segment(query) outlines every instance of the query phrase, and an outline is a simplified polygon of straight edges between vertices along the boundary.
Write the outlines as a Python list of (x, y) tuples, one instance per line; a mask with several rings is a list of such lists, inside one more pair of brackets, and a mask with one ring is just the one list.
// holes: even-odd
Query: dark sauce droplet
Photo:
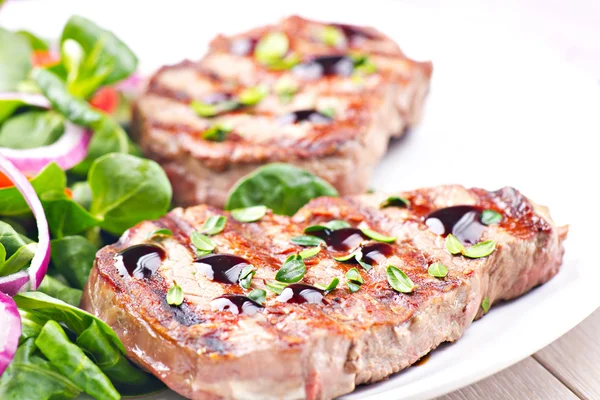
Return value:
[(328, 246), (332, 251), (343, 251), (352, 250), (359, 246), (361, 242), (365, 240), (367, 236), (363, 234), (361, 230), (356, 228), (344, 228), (336, 230), (329, 230), (327, 229), (311, 233), (311, 235), (317, 236), (324, 240)]
[(166, 253), (164, 249), (158, 246), (149, 244), (138, 244), (130, 247), (120, 252), (117, 256), (116, 266), (122, 276), (126, 273), (130, 276), (136, 278), (150, 278), (158, 269), (163, 261), (166, 257)]
[(252, 38), (238, 38), (231, 41), (230, 45), (230, 49), (229, 49), (232, 54), (240, 56), (244, 56), (249, 54), (254, 51), (254, 49), (257, 43), (257, 40)]
[(210, 302), (212, 308), (219, 311), (228, 311), (234, 314), (242, 314), (251, 315), (263, 309), (264, 307), (247, 297), (242, 295), (227, 294), (216, 298)]
[(196, 259), (194, 262), (197, 272), (199, 272), (206, 276), (207, 278), (217, 282), (228, 284), (236, 284), (243, 268), (249, 265), (249, 262), (243, 258), (235, 255), (227, 254), (211, 254)]
[(280, 116), (278, 120), (280, 124), (284, 125), (291, 124), (299, 123), (305, 121), (315, 124), (326, 124), (331, 122), (333, 120), (331, 118), (325, 115), (320, 113), (316, 110), (312, 109), (305, 110), (299, 110)]
[(361, 251), (363, 255), (361, 261), (367, 264), (372, 265), (384, 264), (386, 262), (387, 258), (393, 255), (394, 251), (393, 247), (389, 244), (385, 243), (371, 243), (362, 247)]
[(316, 287), (304, 284), (291, 284), (284, 288), (281, 293), (277, 298), (278, 301), (283, 302), (300, 304), (305, 303), (317, 304), (322, 302), (324, 295), (324, 291)]
[(437, 210), (431, 213), (426, 217), (425, 222), (431, 231), (439, 235), (446, 236), (451, 233), (464, 243), (474, 244), (478, 242), (480, 237), (486, 227), (480, 222), (481, 212), (479, 208), (467, 205), (444, 208)]
[(293, 73), (300, 78), (304, 80), (315, 80), (325, 76), (330, 76), (334, 75), (343, 76), (350, 76), (354, 70), (354, 63), (352, 59), (347, 56), (341, 55), (336, 55), (332, 56), (326, 56), (316, 57), (304, 63), (297, 65), (293, 68)]

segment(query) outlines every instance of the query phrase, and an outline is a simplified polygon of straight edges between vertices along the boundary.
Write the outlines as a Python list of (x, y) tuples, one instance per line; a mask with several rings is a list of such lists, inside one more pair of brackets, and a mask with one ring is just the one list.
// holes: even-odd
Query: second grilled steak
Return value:
[[(276, 25), (263, 27), (232, 37), (218, 36), (211, 44), (208, 54), (198, 62), (184, 62), (158, 70), (138, 102), (134, 114), (134, 131), (145, 154), (163, 165), (173, 184), (175, 200), (180, 205), (208, 204), (221, 207), (225, 202), (228, 191), (238, 179), (260, 166), (270, 162), (283, 161), (302, 167), (332, 183), (341, 194), (357, 194), (365, 191), (373, 168), (385, 152), (390, 136), (401, 136), (406, 129), (419, 121), (432, 70), (431, 63), (419, 63), (406, 58), (393, 41), (372, 28), (319, 23), (291, 16)], [(261, 43), (267, 37), (286, 49), (282, 59), (270, 63), (259, 56)], [(245, 99), (245, 105), (235, 104)]]
[[(108, 322), (128, 349), (128, 355), (164, 381), (172, 389), (192, 399), (329, 399), (352, 391), (355, 385), (379, 381), (408, 366), (444, 342), (458, 340), (474, 319), (482, 316), (491, 304), (516, 297), (554, 277), (561, 264), (567, 227), (555, 227), (545, 207), (537, 206), (511, 187), (494, 192), (457, 186), (446, 186), (399, 194), (410, 201), (410, 207), (379, 207), (386, 197), (377, 194), (345, 198), (320, 198), (312, 201), (291, 218), (268, 213), (259, 222), (239, 223), (226, 213), (204, 205), (186, 209), (176, 209), (156, 222), (145, 222), (126, 232), (117, 244), (101, 249), (84, 293), (83, 307)], [(337, 289), (327, 294), (314, 287), (296, 285), (279, 294), (269, 293), (263, 307), (242, 298), (250, 291), (237, 284), (239, 269), (225, 275), (205, 258), (196, 259), (189, 235), (200, 230), (208, 217), (217, 215), (229, 217), (223, 231), (211, 237), (217, 245), (216, 256), (228, 254), (257, 268), (250, 289), (265, 289), (289, 255), (306, 249), (290, 242), (290, 238), (303, 234), (306, 227), (340, 219), (353, 227), (323, 233), (328, 245), (318, 254), (305, 260), (307, 272), (299, 284), (306, 285), (327, 284), (333, 277), (342, 280)], [(443, 235), (451, 232), (467, 243), (495, 240), (496, 248), (489, 256), (473, 259), (448, 253)], [(415, 285), (407, 294), (393, 290), (386, 275), (389, 264), (400, 268)], [(183, 288), (185, 299), (181, 306), (168, 306), (165, 295), (175, 281)], [(359, 246), (362, 250), (365, 267), (332, 259), (347, 254)], [(367, 228), (396, 239), (390, 244), (370, 240), (355, 228)], [(346, 283), (346, 273), (355, 266), (364, 281), (354, 293)], [(441, 263), (449, 270), (446, 277), (433, 277), (427, 270), (434, 263)], [(149, 238), (150, 233), (159, 228), (170, 228), (174, 234), (171, 238)]]

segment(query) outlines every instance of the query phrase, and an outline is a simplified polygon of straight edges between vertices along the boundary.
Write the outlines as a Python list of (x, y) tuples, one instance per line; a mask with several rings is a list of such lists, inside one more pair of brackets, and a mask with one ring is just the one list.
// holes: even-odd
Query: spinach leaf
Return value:
[(169, 180), (160, 166), (153, 161), (122, 154), (108, 154), (96, 160), (90, 169), (88, 179), (93, 197), (90, 212), (101, 221), (102, 228), (114, 234), (120, 234), (135, 224), (148, 219), (155, 219), (163, 215), (168, 210), (171, 201), (172, 191)]
[(125, 348), (114, 332), (106, 323), (92, 315), (78, 308), (40, 292), (26, 292), (17, 294), (13, 298), (19, 308), (34, 312), (39, 317), (55, 320), (59, 321), (64, 324), (71, 330), (79, 335), (95, 321), (100, 328), (117, 348), (125, 355)]
[(15, 231), (12, 226), (4, 222), (0, 221), (0, 276), (6, 276), (19, 271), (25, 267), (30, 262), (34, 255), (37, 247), (37, 243), (26, 241), (25, 238)]
[(102, 44), (101, 50), (92, 61), (99, 66), (111, 66), (111, 72), (105, 78), (101, 85), (107, 85), (118, 81), (127, 77), (136, 70), (138, 61), (135, 55), (126, 44), (119, 39), (111, 32), (100, 27), (90, 20), (80, 16), (72, 16), (63, 29), (61, 37), (61, 46), (66, 39), (74, 39), (83, 49), (86, 54), (91, 54), (98, 43)]
[(127, 396), (137, 396), (150, 393), (163, 388), (164, 386), (159, 380), (135, 367), (113, 344), (96, 322), (92, 322), (92, 324), (77, 337), (76, 344), (87, 353), (92, 355), (97, 365), (109, 378), (122, 395)]
[(292, 215), (310, 200), (320, 196), (338, 196), (337, 191), (328, 183), (322, 179), (304, 170), (288, 164), (278, 163), (273, 163), (260, 168), (239, 180), (231, 190), (225, 208), (229, 210), (253, 206), (262, 205), (272, 209), (274, 213), (288, 215)]
[(59, 239), (55, 239), (51, 241), (51, 258), (53, 267), (66, 279), (70, 286), (78, 289), (82, 289), (87, 281), (94, 262), (97, 249), (89, 240), (82, 236), (66, 236)]
[(27, 40), (32, 50), (37, 51), (35, 50), (48, 51), (49, 47), (48, 41), (45, 40), (37, 36), (31, 32), (23, 30), (20, 30), (15, 33)]
[(35, 110), (22, 113), (7, 120), (0, 128), (0, 146), (16, 149), (27, 149), (45, 146), (52, 144), (61, 136), (64, 131), (64, 117), (57, 113), (50, 111), (43, 111)]
[(21, 318), (22, 332), (19, 341), (20, 346), (28, 339), (32, 337), (37, 337), (42, 328), (46, 321), (46, 319), (38, 317), (31, 312), (23, 310), (18, 310)]
[(0, 27), (0, 92), (11, 91), (15, 91), (21, 81), (26, 79), (31, 69), (31, 61), (30, 56), (31, 52), (31, 48), (27, 40), (16, 33), (11, 32)]
[(72, 399), (76, 397), (81, 393), (82, 389), (66, 377), (56, 371), (56, 367), (39, 355), (34, 338), (29, 338), (17, 350), (15, 357), (0, 379), (0, 398), (7, 400), (34, 399), (39, 400), (61, 400)]
[(57, 370), (81, 388), (88, 394), (98, 399), (112, 399), (119, 400), (121, 397), (107, 377), (102, 372), (99, 367), (94, 364), (79, 347), (71, 342), (62, 327), (55, 321), (51, 321), (46, 322), (39, 335), (35, 340), (36, 345), (44, 356), (52, 363)]
[(91, 227), (98, 226), (100, 222), (85, 209), (80, 205), (68, 197), (64, 191), (50, 191), (41, 195), (42, 202), (48, 221), (49, 227), (54, 237), (61, 238), (66, 235), (71, 235), (80, 233)]
[[(35, 177), (30, 181), (37, 194), (41, 195), (46, 192), (56, 190), (63, 190), (66, 185), (66, 176), (64, 171), (55, 163), (50, 163)], [(25, 214), (31, 212), (21, 193), (14, 187), (0, 189), (0, 215), (11, 216)]]
[(79, 204), (86, 209), (89, 209), (92, 200), (92, 196), (91, 189), (87, 181), (78, 182), (74, 183), (71, 187), (72, 195), (73, 200)]
[(81, 300), (82, 294), (81, 290), (72, 288), (66, 285), (50, 275), (46, 275), (43, 280), (41, 284), (37, 290), (48, 295), (56, 298), (74, 306), (79, 306)]

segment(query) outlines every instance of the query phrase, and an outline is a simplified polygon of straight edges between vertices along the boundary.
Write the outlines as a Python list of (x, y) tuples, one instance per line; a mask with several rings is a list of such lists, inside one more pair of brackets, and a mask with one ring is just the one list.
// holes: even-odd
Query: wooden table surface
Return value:
[(568, 333), (550, 345), (519, 363), (501, 372), (475, 384), (439, 398), (438, 400), (530, 400), (536, 399), (545, 400), (579, 399), (592, 400), (600, 400), (600, 308), (583, 322)]

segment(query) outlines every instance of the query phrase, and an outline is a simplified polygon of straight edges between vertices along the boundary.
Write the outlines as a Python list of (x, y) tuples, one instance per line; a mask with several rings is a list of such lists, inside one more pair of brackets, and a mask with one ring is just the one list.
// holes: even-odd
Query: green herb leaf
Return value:
[(334, 108), (332, 107), (328, 107), (319, 110), (319, 113), (331, 119), (333, 119), (335, 116), (336, 112)]
[(322, 248), (321, 246), (316, 246), (318, 247), (307, 248), (309, 249), (302, 250), (299, 254), (302, 259), (307, 259), (315, 256), (320, 252)]
[(332, 220), (325, 224), (328, 229), (333, 230), (337, 230), (345, 228), (350, 228), (351, 226), (348, 222), (339, 220)]
[(320, 33), (320, 40), (326, 45), (334, 47), (338, 47), (342, 46), (345, 42), (346, 38), (342, 30), (334, 26), (324, 26)]
[(362, 251), (359, 258), (358, 254), (356, 257), (356, 260), (362, 268), (368, 271), (373, 268), (373, 266), (367, 263), (362, 260)]
[(251, 286), (251, 282), (253, 277), (256, 273), (256, 271), (252, 265), (247, 265), (249, 266), (244, 267), (241, 272), (239, 278), (239, 282), (241, 287), (245, 289), (249, 289)]
[(254, 53), (255, 58), (261, 63), (267, 65), (276, 63), (285, 57), (289, 48), (289, 42), (288, 38), (284, 33), (278, 32), (271, 32), (263, 36), (256, 45)]
[(35, 340), (36, 345), (44, 356), (50, 361), (61, 374), (71, 380), (88, 394), (96, 398), (119, 400), (121, 397), (108, 378), (86, 355), (78, 346), (72, 343), (59, 323), (55, 321), (47, 321), (39, 335)]
[(156, 219), (164, 215), (170, 206), (172, 193), (170, 182), (161, 167), (153, 161), (124, 154), (108, 154), (97, 159), (90, 168), (88, 179), (93, 197), (90, 212), (101, 221), (102, 228), (114, 234), (120, 234), (132, 226), (144, 220)]
[(280, 294), (287, 285), (286, 283), (283, 283), (275, 281), (270, 281), (265, 284), (266, 288), (273, 292), (277, 294)]
[(476, 259), (474, 258), (482, 258), (487, 256), (491, 254), (496, 248), (496, 242), (491, 240), (478, 243), (466, 249), (464, 253), (463, 253), (465, 257)]
[(275, 83), (274, 88), (275, 93), (280, 97), (280, 101), (287, 103), (291, 102), (295, 94), (298, 90), (299, 86), (297, 82), (288, 76), (283, 76)]
[(362, 285), (353, 281), (347, 281), (347, 285), (351, 293), (355, 293), (356, 292), (360, 289), (361, 286)]
[(226, 140), (228, 135), (232, 130), (233, 128), (230, 126), (222, 124), (214, 124), (208, 129), (202, 133), (202, 138), (206, 140), (218, 142), (222, 142)]
[(182, 289), (175, 281), (173, 284), (168, 290), (166, 298), (167, 302), (169, 305), (178, 306), (182, 304), (184, 299), (184, 294)]
[(443, 264), (439, 263), (433, 263), (429, 266), (428, 271), (429, 275), (434, 276), (432, 277), (442, 278), (446, 277), (448, 273), (448, 270)]
[(236, 220), (240, 222), (254, 222), (259, 220), (263, 218), (267, 211), (267, 207), (262, 205), (258, 205), (260, 206), (255, 206), (231, 210), (231, 216)]
[(216, 246), (214, 241), (209, 237), (199, 232), (193, 232), (190, 236), (190, 240), (195, 247), (197, 256), (201, 256), (209, 254), (215, 250)]
[(336, 289), (339, 283), (340, 279), (336, 277), (334, 278), (333, 278), (327, 286), (320, 284), (316, 284), (315, 286), (323, 290), (324, 290), (325, 294), (326, 294)]
[(16, 31), (16, 33), (27, 40), (30, 45), (32, 50), (40, 50), (45, 51), (49, 49), (49, 45), (48, 41), (39, 37), (35, 35), (31, 32), (23, 30)]
[(409, 207), (410, 205), (410, 201), (401, 197), (397, 196), (390, 196), (384, 201), (380, 204), (380, 208), (394, 207), (405, 208)]
[(275, 214), (292, 215), (313, 198), (324, 196), (337, 196), (337, 191), (328, 183), (322, 179), (294, 166), (288, 164), (274, 163), (259, 168), (237, 182), (230, 192), (225, 208), (228, 210), (259, 205), (263, 205), (271, 209)]
[(191, 100), (190, 106), (199, 116), (204, 117), (212, 117), (218, 114), (217, 106), (214, 104), (208, 104), (200, 102), (196, 100)]
[(227, 217), (219, 215), (214, 215), (206, 219), (201, 230), (201, 233), (206, 234), (211, 236), (219, 233), (223, 231), (225, 227), (227, 221)]
[(379, 233), (373, 230), (365, 228), (364, 228), (360, 230), (362, 231), (362, 233), (366, 235), (368, 237), (376, 241), (387, 243), (391, 243), (395, 242), (397, 238), (396, 237), (386, 236)]
[(325, 244), (324, 240), (318, 237), (309, 235), (301, 235), (293, 237), (289, 240), (296, 245), (305, 246), (320, 246)]
[(490, 308), (490, 304), (489, 297), (486, 296), (483, 300), (481, 304), (481, 307), (484, 311), (486, 313), (488, 312)]
[(280, 282), (289, 283), (294, 283), (300, 281), (304, 276), (306, 272), (306, 267), (302, 258), (300, 255), (290, 255), (286, 260), (275, 276), (275, 279)]
[(389, 265), (386, 270), (387, 279), (392, 288), (397, 291), (403, 293), (409, 293), (413, 292), (416, 286), (408, 276), (401, 270), (393, 265)]
[(337, 257), (333, 256), (334, 259), (339, 262), (346, 262), (351, 260), (355, 258), (358, 259), (362, 259), (362, 253), (361, 249), (356, 249), (356, 250), (346, 255), (341, 256)]
[(250, 106), (258, 104), (268, 93), (268, 89), (264, 84), (259, 86), (246, 88), (238, 95), (238, 100), (242, 105)]
[(367, 55), (363, 54), (354, 54), (350, 56), (353, 58), (354, 66), (354, 70), (356, 74), (365, 75), (371, 74), (377, 72), (377, 67), (370, 59)]
[(454, 255), (459, 254), (464, 254), (465, 250), (466, 250), (464, 246), (460, 241), (460, 240), (450, 233), (446, 238), (445, 242), (445, 246), (448, 251), (452, 254)]
[(262, 289), (254, 289), (246, 296), (249, 298), (259, 304), (262, 305), (265, 303), (266, 299), (266, 291)]
[(481, 222), (486, 225), (498, 224), (503, 220), (502, 215), (494, 210), (487, 209), (482, 212), (481, 217)]
[(173, 236), (173, 232), (171, 230), (164, 228), (160, 228), (162, 229), (158, 229), (151, 232), (147, 235), (147, 239), (152, 239), (157, 237), (160, 238), (170, 237)]
[(365, 282), (364, 281), (359, 271), (355, 268), (350, 268), (352, 269), (348, 270), (345, 276), (347, 280), (352, 281), (356, 283), (362, 284)]

